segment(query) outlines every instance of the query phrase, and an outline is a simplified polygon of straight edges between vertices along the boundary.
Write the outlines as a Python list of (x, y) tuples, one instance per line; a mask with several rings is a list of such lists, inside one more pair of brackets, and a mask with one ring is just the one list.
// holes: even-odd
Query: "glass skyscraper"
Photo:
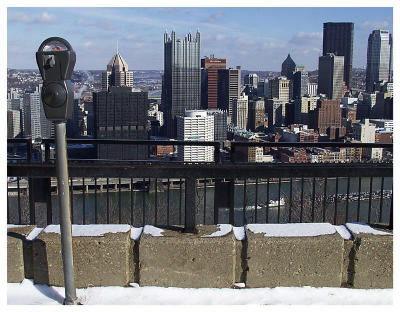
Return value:
[(344, 80), (346, 84), (347, 88), (351, 88), (352, 76), (353, 45), (354, 31), (354, 23), (349, 22), (337, 23), (332, 22), (328, 22), (323, 24), (323, 56), (329, 53), (333, 53), (337, 56), (344, 56)]
[(194, 39), (190, 33), (182, 40), (177, 38), (173, 30), (170, 37), (166, 32), (164, 35), (164, 71), (163, 82), (162, 101), (165, 120), (166, 131), (167, 137), (176, 138), (176, 116), (184, 116), (186, 110), (195, 110), (200, 109), (201, 101), (201, 79), (200, 46), (200, 33), (197, 31)]
[(388, 30), (374, 30), (369, 36), (368, 42), (367, 59), (366, 84), (366, 91), (370, 93), (374, 91), (374, 84), (380, 81), (391, 81), (392, 57), (392, 36)]

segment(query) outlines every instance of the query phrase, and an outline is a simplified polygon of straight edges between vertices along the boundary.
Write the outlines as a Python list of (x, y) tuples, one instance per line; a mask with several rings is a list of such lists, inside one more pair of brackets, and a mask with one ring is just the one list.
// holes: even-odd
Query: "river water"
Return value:
[[(95, 223), (95, 208), (97, 204), (97, 223), (127, 223), (138, 227), (144, 224), (171, 225), (184, 224), (185, 189), (170, 188), (169, 195), (166, 189), (159, 184), (157, 195), (154, 191), (154, 183), (151, 183), (150, 191), (136, 191), (107, 192), (88, 193), (84, 194), (74, 192), (72, 204), (73, 224), (82, 224), (85, 213), (85, 224)], [(346, 201), (338, 201), (336, 212), (334, 202), (323, 202), (324, 179), (316, 179), (314, 209), (312, 203), (312, 178), (303, 180), (303, 201), (301, 198), (301, 180), (292, 180), (292, 209), (289, 208), (290, 185), (288, 181), (281, 181), (280, 197), (285, 203), (279, 207), (275, 206), (266, 207), (268, 183), (258, 183), (257, 190), (257, 203), (258, 209), (255, 209), (256, 193), (256, 184), (247, 182), (245, 187), (243, 181), (239, 181), (235, 186), (234, 217), (236, 227), (248, 223), (285, 223), (289, 221), (289, 213), (291, 222), (300, 222), (300, 213), (302, 222), (311, 222), (314, 214), (314, 222), (323, 222), (324, 213), (326, 222), (335, 223), (335, 215), (337, 224), (344, 223), (346, 215)], [(214, 185), (202, 185), (197, 189), (196, 200), (196, 223), (201, 224), (214, 224)], [(381, 206), (380, 197), (371, 201), (370, 222), (379, 222), (381, 210), (381, 222), (389, 222), (390, 215), (391, 199), (384, 199)], [(360, 209), (357, 202), (349, 200), (348, 205), (348, 221), (357, 221), (357, 213), (361, 222), (368, 222), (369, 201), (360, 201)], [(9, 223), (17, 223), (17, 197), (9, 197)], [(37, 224), (41, 226), (45, 225), (45, 205), (37, 202), (36, 207)], [(25, 196), (21, 196), (22, 216), (22, 223), (26, 223), (29, 219), (28, 212), (28, 200)], [(278, 183), (269, 183), (269, 200), (277, 201), (279, 197), (278, 192), (279, 188)], [(53, 223), (59, 223), (58, 196), (52, 195)], [(223, 208), (218, 211), (218, 223), (229, 223), (229, 210)], [(347, 178), (338, 178), (338, 194), (346, 194), (347, 188)], [(328, 196), (336, 193), (336, 179), (328, 179), (326, 192)], [(359, 178), (350, 178), (350, 193), (358, 193)], [(362, 178), (361, 192), (369, 193), (370, 185), (370, 178)], [(381, 191), (381, 178), (373, 178), (372, 192)], [(392, 190), (392, 178), (384, 178), (383, 190)], [(107, 218), (107, 201), (108, 203), (108, 221)], [(301, 209), (301, 200), (304, 204)]]

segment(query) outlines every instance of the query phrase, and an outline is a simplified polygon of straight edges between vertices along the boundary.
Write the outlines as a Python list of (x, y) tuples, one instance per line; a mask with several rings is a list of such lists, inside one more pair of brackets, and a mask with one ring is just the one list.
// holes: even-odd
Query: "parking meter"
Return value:
[(66, 136), (66, 119), (71, 117), (73, 108), (73, 88), (70, 80), (76, 60), (76, 56), (70, 44), (64, 39), (57, 37), (51, 37), (42, 42), (36, 54), (36, 59), (43, 81), (41, 96), (46, 117), (50, 120), (54, 122), (56, 138), (56, 167), (60, 216), (61, 243), (64, 275), (65, 297), (64, 304), (71, 305), (79, 303), (76, 296), (76, 291), (74, 277), (72, 240), (71, 208), (69, 190), (69, 181)]
[(45, 113), (47, 119), (54, 121), (64, 121), (72, 116), (74, 95), (72, 85), (70, 81), (76, 60), (76, 55), (68, 41), (62, 38), (56, 37), (51, 37), (42, 42), (36, 54), (36, 59), (43, 81), (41, 96)]

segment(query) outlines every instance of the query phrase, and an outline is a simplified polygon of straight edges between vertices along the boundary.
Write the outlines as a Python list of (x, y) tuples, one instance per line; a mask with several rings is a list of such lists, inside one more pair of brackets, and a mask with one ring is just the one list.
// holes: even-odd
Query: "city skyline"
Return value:
[[(322, 52), (323, 22), (354, 22), (354, 41), (353, 68), (366, 68), (368, 36), (374, 29), (383, 29), (393, 32), (393, 9), (389, 7), (371, 8), (364, 7), (280, 8), (269, 7), (257, 8), (226, 7), (198, 8), (177, 7), (161, 8), (99, 8), (95, 7), (79, 8), (70, 7), (66, 8), (47, 7), (43, 8), (8, 8), (7, 10), (7, 68), (36, 69), (34, 53), (44, 38), (57, 35), (68, 39), (78, 55), (76, 69), (101, 70), (115, 53), (118, 39), (120, 53), (126, 60), (132, 70), (163, 70), (163, 33), (174, 30), (178, 37), (184, 37), (189, 31), (193, 36), (198, 29), (201, 34), (201, 57), (213, 55), (218, 58), (226, 58), (228, 67), (240, 66), (244, 69), (280, 71), (281, 63), (289, 53), (297, 64), (303, 64), (309, 71), (318, 69), (318, 58)], [(23, 39), (29, 28), (31, 36), (30, 40)]]

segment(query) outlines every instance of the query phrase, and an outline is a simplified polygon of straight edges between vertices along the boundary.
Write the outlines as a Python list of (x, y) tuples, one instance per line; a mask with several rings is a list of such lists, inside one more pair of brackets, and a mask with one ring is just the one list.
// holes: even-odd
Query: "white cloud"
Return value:
[(365, 21), (359, 24), (355, 24), (361, 29), (368, 29), (372, 30), (377, 29), (388, 28), (389, 26), (389, 22), (386, 20), (382, 21)]
[(84, 43), (84, 46), (87, 48), (91, 47), (93, 44), (93, 42), (92, 41), (88, 41)]
[(302, 32), (297, 32), (289, 41), (289, 43), (299, 45), (305, 45), (322, 44), (323, 34), (322, 32), (312, 32), (308, 33), (301, 31)]
[(17, 13), (10, 15), (9, 14), (8, 20), (9, 22), (13, 22), (29, 24), (43, 24), (52, 23), (56, 21), (57, 19), (56, 15), (46, 12), (42, 12), (42, 13), (38, 15), (34, 15), (30, 16), (26, 14), (21, 12), (17, 12)]

